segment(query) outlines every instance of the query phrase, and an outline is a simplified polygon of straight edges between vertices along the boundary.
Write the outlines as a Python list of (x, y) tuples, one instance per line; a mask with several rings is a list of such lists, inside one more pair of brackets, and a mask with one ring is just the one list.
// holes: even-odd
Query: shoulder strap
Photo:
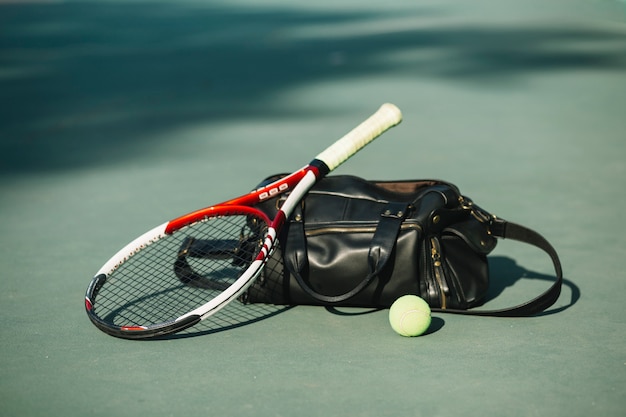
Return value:
[(493, 236), (501, 238), (506, 238), (532, 245), (541, 249), (549, 255), (552, 261), (556, 274), (556, 280), (552, 286), (542, 294), (535, 298), (522, 304), (513, 307), (495, 310), (478, 310), (474, 309), (468, 310), (438, 309), (433, 309), (433, 311), (444, 312), (458, 314), (485, 316), (508, 317), (516, 317), (529, 316), (540, 313), (548, 308), (556, 302), (560, 294), (563, 280), (561, 264), (556, 251), (548, 241), (538, 233), (523, 226), (500, 219), (494, 219), (491, 226), (491, 232)]

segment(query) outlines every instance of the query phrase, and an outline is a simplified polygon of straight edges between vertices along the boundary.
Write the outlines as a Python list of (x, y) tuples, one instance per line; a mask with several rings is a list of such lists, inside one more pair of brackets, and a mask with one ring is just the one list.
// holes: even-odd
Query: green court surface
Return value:
[[(207, 0), (27, 1), (0, 1), (0, 337), (0, 416), (551, 416), (623, 416), (626, 411), (626, 225), (626, 2), (609, 0), (352, 1), (211, 1)], [(561, 257), (565, 278), (562, 295), (550, 311), (533, 318), (484, 318), (434, 314), (433, 329), (425, 336), (405, 339), (391, 331), (385, 310), (257, 307), (257, 320), (217, 330), (206, 325), (167, 340), (136, 342), (109, 337), (92, 326), (84, 312), (83, 296), (91, 277), (117, 249), (149, 228), (184, 213), (246, 192), (268, 175), (295, 170), (388, 100), (403, 109), (404, 121), (336, 171), (372, 179), (440, 178), (454, 183), (478, 204), (499, 216), (537, 230), (553, 244)], [(503, 240), (491, 257), (496, 296), (485, 307), (496, 308), (525, 301), (548, 288), (552, 265), (542, 252)]]

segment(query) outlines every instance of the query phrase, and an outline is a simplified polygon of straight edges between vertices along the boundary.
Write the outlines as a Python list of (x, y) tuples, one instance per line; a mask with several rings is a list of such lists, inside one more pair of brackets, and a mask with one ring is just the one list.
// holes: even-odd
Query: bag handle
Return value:
[(290, 225), (286, 241), (290, 248), (284, 252), (288, 255), (284, 259), (286, 268), (293, 276), (303, 291), (316, 300), (327, 303), (339, 303), (355, 296), (368, 286), (372, 281), (384, 268), (391, 256), (400, 232), (401, 226), (410, 209), (410, 203), (391, 202), (386, 205), (373, 236), (368, 253), (368, 262), (370, 274), (351, 290), (343, 294), (332, 296), (321, 294), (311, 288), (303, 279), (301, 273), (308, 265), (305, 237), (302, 222), (298, 222), (299, 226)]
[(528, 244), (536, 247), (542, 250), (550, 256), (556, 273), (556, 280), (550, 288), (537, 297), (529, 301), (516, 306), (502, 309), (492, 310), (479, 310), (473, 309), (467, 310), (445, 309), (439, 309), (433, 308), (433, 311), (457, 314), (483, 316), (508, 317), (519, 317), (530, 316), (544, 311), (556, 302), (560, 295), (563, 280), (561, 264), (557, 252), (553, 247), (545, 238), (535, 231), (520, 225), (500, 219), (494, 218), (491, 223), (491, 234), (496, 237), (506, 239), (506, 238)]

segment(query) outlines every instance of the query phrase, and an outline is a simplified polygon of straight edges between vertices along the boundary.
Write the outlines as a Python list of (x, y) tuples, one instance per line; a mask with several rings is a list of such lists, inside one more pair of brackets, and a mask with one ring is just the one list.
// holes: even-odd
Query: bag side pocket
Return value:
[(496, 239), (489, 234), (485, 225), (472, 218), (463, 222), (457, 223), (443, 230), (440, 239), (441, 262), (444, 266), (446, 281), (448, 286), (452, 287), (451, 296), (446, 307), (454, 309), (468, 309), (482, 304), (487, 294), (489, 283), (489, 269), (487, 256), (496, 246)]

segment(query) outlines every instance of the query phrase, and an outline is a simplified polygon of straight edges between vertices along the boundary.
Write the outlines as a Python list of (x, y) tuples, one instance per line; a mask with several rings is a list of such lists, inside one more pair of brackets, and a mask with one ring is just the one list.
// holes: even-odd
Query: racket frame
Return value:
[[(323, 162), (315, 160), (311, 164), (272, 183), (236, 198), (192, 212), (155, 227), (132, 241), (120, 250), (102, 266), (90, 283), (85, 296), (85, 307), (88, 315), (93, 324), (106, 333), (118, 337), (130, 339), (141, 339), (161, 336), (181, 331), (196, 324), (203, 319), (215, 313), (242, 294), (256, 279), (275, 248), (278, 232), (291, 212), (316, 181), (328, 171)], [(94, 306), (98, 292), (110, 274), (139, 251), (162, 238), (186, 226), (211, 218), (234, 212), (249, 214), (262, 218), (269, 226), (261, 251), (242, 275), (224, 291), (208, 302), (187, 313), (169, 321), (146, 326), (118, 326), (101, 319), (95, 312)], [(284, 193), (292, 189), (290, 196), (279, 210), (274, 219), (270, 221), (266, 214), (252, 206), (267, 199)]]
[[(321, 153), (306, 166), (285, 177), (242, 196), (192, 212), (155, 227), (132, 241), (120, 250), (102, 266), (88, 286), (84, 300), (87, 313), (93, 324), (104, 332), (114, 336), (129, 339), (140, 339), (157, 337), (181, 331), (214, 314), (241, 295), (256, 280), (276, 246), (278, 233), (296, 206), (315, 183), (385, 131), (401, 122), (401, 112), (394, 105), (385, 104), (376, 113)], [(241, 276), (225, 290), (213, 299), (189, 312), (171, 320), (151, 325), (142, 326), (134, 325), (121, 326), (112, 324), (98, 317), (95, 311), (95, 304), (98, 292), (113, 271), (139, 251), (162, 238), (184, 227), (209, 218), (227, 214), (234, 211), (262, 216), (269, 226), (260, 252)], [(269, 198), (282, 194), (288, 191), (292, 191), (272, 220), (253, 206)]]

